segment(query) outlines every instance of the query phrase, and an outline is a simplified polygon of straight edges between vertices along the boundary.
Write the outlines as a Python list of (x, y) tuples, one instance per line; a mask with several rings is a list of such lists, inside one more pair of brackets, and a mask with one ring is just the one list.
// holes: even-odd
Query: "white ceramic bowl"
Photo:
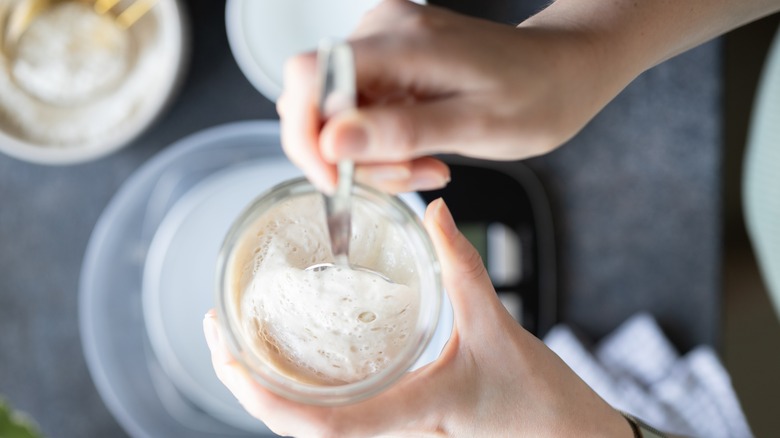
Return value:
[[(155, 6), (129, 30), (145, 38), (152, 38), (147, 31), (152, 26), (158, 31), (151, 42), (147, 61), (153, 68), (153, 74), (136, 79), (145, 86), (135, 88), (125, 87), (124, 91), (110, 92), (98, 101), (102, 108), (110, 108), (109, 100), (115, 95), (118, 99), (136, 98), (134, 109), (124, 121), (98, 135), (72, 142), (67, 141), (57, 144), (35, 139), (22, 133), (5, 117), (0, 119), (0, 151), (21, 160), (48, 165), (63, 165), (80, 163), (96, 159), (112, 153), (129, 144), (158, 119), (177, 90), (187, 58), (186, 24), (183, 12), (178, 0), (159, 0)], [(41, 120), (36, 129), (46, 129), (46, 122)], [(61, 116), (63, 121), (67, 123), (70, 113)]]
[[(234, 56), (241, 70), (254, 87), (271, 101), (276, 101), (282, 91), (283, 67), (286, 60), (295, 54), (315, 49), (322, 38), (346, 39), (358, 24), (363, 14), (378, 4), (380, 0), (228, 0), (226, 7), (226, 25), (229, 43)], [(413, 0), (417, 3), (426, 4), (425, 0)]]

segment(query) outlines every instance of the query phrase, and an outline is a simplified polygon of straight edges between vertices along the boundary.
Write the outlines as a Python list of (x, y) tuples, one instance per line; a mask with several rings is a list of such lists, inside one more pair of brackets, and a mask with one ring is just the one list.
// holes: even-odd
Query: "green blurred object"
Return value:
[(483, 262), (487, 262), (487, 224), (483, 223), (469, 222), (457, 224), (461, 232), (477, 250), (481, 257)]
[(762, 275), (774, 304), (776, 313), (780, 318), (780, 31), (778, 31), (766, 61), (753, 110), (743, 173), (743, 206), (747, 227)]
[(0, 438), (40, 438), (41, 436), (33, 422), (29, 417), (18, 412), (13, 411), (9, 404), (4, 400), (0, 398)]

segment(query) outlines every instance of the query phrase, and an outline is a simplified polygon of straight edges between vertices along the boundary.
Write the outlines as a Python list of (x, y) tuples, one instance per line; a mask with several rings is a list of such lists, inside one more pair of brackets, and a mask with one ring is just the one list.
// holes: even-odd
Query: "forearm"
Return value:
[(740, 26), (780, 10), (780, 0), (557, 0), (544, 10), (519, 26), (526, 27), (555, 28), (573, 32), (587, 39), (592, 45), (599, 62), (619, 72), (624, 81), (629, 81), (647, 69), (676, 55)]

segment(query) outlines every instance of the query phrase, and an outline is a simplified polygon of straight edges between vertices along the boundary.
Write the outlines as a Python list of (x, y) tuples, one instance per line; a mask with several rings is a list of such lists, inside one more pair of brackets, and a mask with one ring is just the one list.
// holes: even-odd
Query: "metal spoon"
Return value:
[[(323, 119), (327, 119), (342, 111), (355, 108), (357, 96), (356, 92), (354, 58), (349, 43), (324, 41), (320, 45), (318, 51), (318, 71), (320, 83), (320, 94), (319, 107)], [(326, 216), (334, 263), (320, 263), (307, 267), (306, 271), (320, 271), (343, 267), (372, 274), (388, 282), (392, 282), (387, 276), (365, 267), (350, 264), (348, 256), (351, 233), (351, 205), (354, 174), (354, 162), (350, 160), (340, 160), (337, 165), (338, 181), (334, 195), (324, 195)]]

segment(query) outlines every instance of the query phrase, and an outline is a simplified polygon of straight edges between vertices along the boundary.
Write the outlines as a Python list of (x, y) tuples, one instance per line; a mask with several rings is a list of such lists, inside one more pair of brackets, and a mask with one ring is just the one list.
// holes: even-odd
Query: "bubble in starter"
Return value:
[(376, 314), (372, 312), (368, 311), (364, 311), (358, 315), (358, 319), (362, 322), (367, 323), (373, 322), (376, 318)]

